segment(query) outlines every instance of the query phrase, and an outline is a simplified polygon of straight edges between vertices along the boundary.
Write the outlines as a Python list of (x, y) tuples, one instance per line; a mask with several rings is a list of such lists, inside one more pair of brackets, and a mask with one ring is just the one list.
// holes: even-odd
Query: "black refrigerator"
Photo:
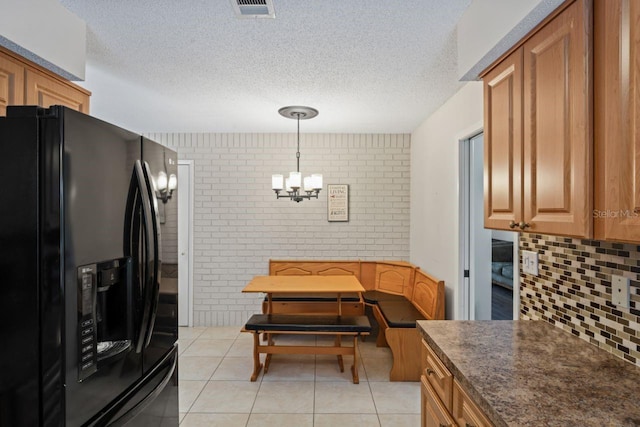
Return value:
[(177, 279), (177, 153), (139, 135), (65, 107), (55, 106), (46, 109), (35, 107), (8, 107), (7, 116), (0, 118), (0, 147), (2, 154), (0, 202), (0, 416), (0, 426), (178, 426)]

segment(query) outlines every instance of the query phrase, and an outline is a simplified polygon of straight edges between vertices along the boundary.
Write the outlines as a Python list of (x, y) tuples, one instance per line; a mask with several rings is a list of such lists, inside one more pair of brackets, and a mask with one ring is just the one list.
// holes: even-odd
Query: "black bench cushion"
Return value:
[[(324, 293), (302, 293), (298, 294), (294, 293), (274, 293), (272, 296), (272, 301), (285, 302), (337, 302), (337, 295)], [(347, 293), (341, 295), (341, 302), (360, 302), (360, 296), (356, 293)], [(265, 301), (268, 299), (265, 296)]]
[(391, 294), (385, 292), (374, 290), (370, 290), (372, 291), (367, 291), (363, 293), (363, 298), (366, 304), (376, 304), (380, 301), (387, 300), (391, 300), (400, 301), (405, 300), (405, 297), (401, 295)]
[(283, 331), (316, 332), (348, 332), (361, 333), (370, 332), (371, 326), (367, 317), (363, 315), (351, 316), (323, 315), (263, 314), (253, 314), (246, 324), (245, 329), (253, 331)]
[(416, 320), (424, 320), (426, 319), (415, 307), (411, 302), (406, 299), (402, 301), (379, 301), (378, 306), (381, 312), (387, 321), (389, 327), (402, 328), (411, 328), (416, 326)]

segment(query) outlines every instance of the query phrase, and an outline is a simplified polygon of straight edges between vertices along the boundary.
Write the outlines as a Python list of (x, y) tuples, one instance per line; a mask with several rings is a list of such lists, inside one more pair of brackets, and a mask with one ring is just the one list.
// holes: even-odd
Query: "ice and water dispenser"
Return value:
[(101, 365), (105, 364), (123, 354), (132, 347), (134, 336), (133, 328), (134, 324), (133, 292), (132, 263), (131, 258), (122, 258), (78, 267), (78, 381), (82, 381), (100, 369)]

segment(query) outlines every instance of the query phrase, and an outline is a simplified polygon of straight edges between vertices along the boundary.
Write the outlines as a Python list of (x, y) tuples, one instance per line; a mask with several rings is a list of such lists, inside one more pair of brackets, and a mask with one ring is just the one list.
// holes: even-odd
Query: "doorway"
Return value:
[[(484, 229), (484, 139), (483, 134), (479, 133), (467, 139), (461, 140), (460, 161), (460, 184), (461, 222), (460, 226), (461, 246), (460, 275), (463, 279), (461, 292), (462, 296), (463, 319), (474, 320), (485, 320), (512, 319), (517, 318), (519, 307), (518, 278), (517, 233), (513, 232)], [(512, 279), (509, 285), (509, 275)]]
[(178, 322), (179, 326), (193, 326), (193, 259), (192, 255), (193, 251), (193, 184), (194, 180), (193, 169), (193, 161), (186, 161), (178, 160), (178, 257), (179, 261), (178, 274)]

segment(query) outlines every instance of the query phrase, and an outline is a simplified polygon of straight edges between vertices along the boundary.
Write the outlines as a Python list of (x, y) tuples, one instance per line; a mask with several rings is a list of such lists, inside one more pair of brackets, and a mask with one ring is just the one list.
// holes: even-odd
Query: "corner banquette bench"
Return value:
[[(416, 327), (416, 320), (441, 320), (445, 318), (445, 301), (444, 282), (434, 278), (410, 263), (399, 261), (363, 261), (287, 260), (270, 260), (269, 275), (355, 275), (366, 290), (363, 295), (342, 295), (342, 315), (362, 315), (366, 305), (370, 306), (380, 330), (376, 342), (377, 346), (389, 346), (393, 356), (393, 364), (390, 374), (390, 381), (419, 381), (420, 377), (421, 340)], [(337, 298), (324, 295), (303, 294), (299, 295), (284, 295), (272, 294), (272, 313), (301, 314), (323, 314), (336, 313)], [(263, 313), (267, 312), (266, 301), (263, 305)]]

